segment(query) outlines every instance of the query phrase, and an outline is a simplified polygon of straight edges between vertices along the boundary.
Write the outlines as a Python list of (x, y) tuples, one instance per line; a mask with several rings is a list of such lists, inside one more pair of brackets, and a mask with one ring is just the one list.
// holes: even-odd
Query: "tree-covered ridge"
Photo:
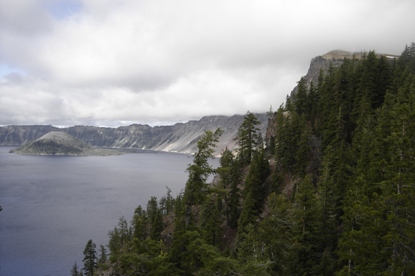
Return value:
[[(276, 123), (275, 156), (281, 177), (291, 175), (295, 180), (292, 201), (303, 206), (303, 216), (310, 212), (316, 217), (310, 220), (310, 231), (304, 226), (302, 235), (311, 235), (306, 241), (314, 240), (313, 244), (299, 243), (308, 254), (295, 267), (302, 270), (294, 274), (319, 275), (410, 275), (415, 274), (415, 186), (414, 182), (415, 114), (414, 104), (415, 90), (415, 43), (406, 48), (399, 60), (390, 60), (382, 56), (378, 58), (374, 52), (369, 52), (361, 61), (353, 59), (347, 60), (338, 68), (332, 68), (307, 90), (300, 79), (298, 94), (276, 112)], [(309, 189), (307, 200), (300, 194)], [(321, 256), (318, 260), (312, 256)]]
[[(198, 149), (188, 170), (189, 177), (184, 191), (176, 198), (172, 197), (169, 189), (166, 196), (158, 200), (152, 196), (145, 208), (138, 206), (131, 224), (121, 217), (118, 227), (109, 232), (108, 257), (102, 245), (100, 257), (95, 258), (95, 274), (118, 275), (415, 275), (415, 44), (407, 46), (399, 59), (391, 60), (370, 52), (361, 59), (347, 59), (338, 67), (333, 67), (326, 73), (321, 72), (318, 83), (306, 85), (304, 78), (299, 81), (297, 94), (271, 115), (275, 136), (271, 138), (265, 150), (257, 128), (258, 123), (252, 113), (248, 112), (236, 138), (239, 147), (237, 153), (225, 149), (218, 169), (214, 170), (207, 164), (221, 131), (207, 131), (198, 142)], [(211, 173), (217, 176), (212, 184), (205, 182)], [(94, 267), (90, 262), (84, 266)]]

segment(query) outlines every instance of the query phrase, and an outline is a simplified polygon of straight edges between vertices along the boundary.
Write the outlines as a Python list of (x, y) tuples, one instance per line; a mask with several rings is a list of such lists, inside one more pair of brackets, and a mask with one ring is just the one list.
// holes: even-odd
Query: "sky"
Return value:
[(88, 125), (113, 127), (132, 124), (165, 125), (197, 119), (209, 115), (229, 115), (276, 110), (285, 100), (300, 78), (306, 74), (312, 58), (336, 49), (360, 52), (374, 50), (379, 53), (400, 54), (408, 43), (415, 42), (415, 1), (409, 0), (225, 0), (15, 0), (0, 2), (0, 125), (51, 124), (57, 126)]

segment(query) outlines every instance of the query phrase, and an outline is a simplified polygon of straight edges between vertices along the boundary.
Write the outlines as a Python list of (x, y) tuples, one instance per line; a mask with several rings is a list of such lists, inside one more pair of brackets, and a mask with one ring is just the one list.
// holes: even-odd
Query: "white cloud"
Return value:
[[(156, 0), (139, 1), (127, 0), (43, 0), (33, 1), (18, 0), (0, 3), (0, 66), (3, 76), (0, 81), (0, 104), (8, 106), (0, 111), (0, 124), (53, 123), (60, 124), (121, 124), (125, 122), (151, 123), (180, 121), (215, 114), (244, 114), (246, 110), (267, 112), (271, 104), (275, 109), (283, 102), (300, 77), (306, 73), (310, 59), (334, 49), (357, 51), (374, 49), (379, 52), (398, 54), (413, 40), (415, 19), (412, 14), (415, 7), (414, 1), (349, 1), (307, 0), (251, 1), (188, 0), (180, 1)], [(15, 72), (14, 78), (5, 75)]]

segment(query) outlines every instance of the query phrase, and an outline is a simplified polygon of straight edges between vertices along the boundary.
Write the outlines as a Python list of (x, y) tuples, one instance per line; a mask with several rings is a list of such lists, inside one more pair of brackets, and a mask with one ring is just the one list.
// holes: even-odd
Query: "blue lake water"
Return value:
[[(70, 270), (76, 260), (78, 267), (83, 267), (82, 261), (84, 248), (88, 240), (92, 239), (99, 248), (100, 244), (106, 245), (108, 241), (108, 231), (113, 229), (122, 215), (130, 222), (135, 208), (140, 204), (145, 208), (150, 196), (155, 196), (159, 199), (167, 193), (166, 185), (172, 190), (172, 195), (176, 196), (184, 187), (187, 179), (186, 167), (193, 159), (186, 155), (170, 153), (136, 153), (117, 156), (95, 157), (29, 156), (8, 153), (11, 147), (0, 147), (0, 206), (4, 207), (0, 214), (0, 276), (29, 275), (70, 275)], [(220, 160), (214, 159), (212, 163), (216, 167)]]

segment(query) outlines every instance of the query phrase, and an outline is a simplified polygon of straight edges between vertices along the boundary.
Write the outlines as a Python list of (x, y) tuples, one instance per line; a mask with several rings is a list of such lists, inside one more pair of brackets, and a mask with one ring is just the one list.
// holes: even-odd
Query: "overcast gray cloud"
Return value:
[(306, 73), (311, 58), (334, 49), (353, 51), (375, 50), (382, 53), (400, 54), (406, 45), (415, 40), (415, 1), (382, 1), (342, 0), (338, 1), (278, 0), (251, 1), (243, 0), (184, 0), (180, 1), (162, 0), (16, 0), (0, 2), (0, 124), (43, 124), (66, 125), (82, 124), (114, 126), (133, 123), (161, 124), (200, 118), (205, 115), (222, 115), (244, 114), (247, 110), (266, 113), (271, 105), (276, 109), (285, 99), (301, 76)]

